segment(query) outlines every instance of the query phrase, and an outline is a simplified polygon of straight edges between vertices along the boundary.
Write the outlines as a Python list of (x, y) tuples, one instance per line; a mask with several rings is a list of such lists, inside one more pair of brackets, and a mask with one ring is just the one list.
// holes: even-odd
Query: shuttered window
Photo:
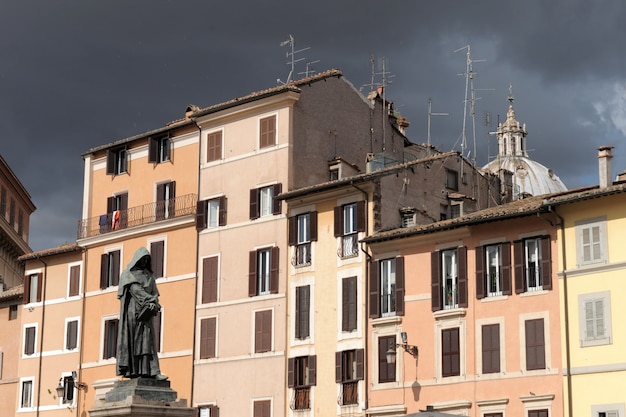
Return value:
[(80, 265), (75, 265), (70, 267), (69, 276), (69, 289), (68, 294), (70, 297), (79, 295), (80, 281)]
[(305, 356), (288, 359), (288, 388), (301, 387), (307, 387), (316, 385), (316, 355), (311, 356)]
[(298, 339), (306, 339), (310, 334), (310, 285), (296, 287), (295, 324), (295, 337)]
[(431, 253), (431, 308), (433, 312), (444, 309), (465, 308), (468, 306), (467, 260), (467, 251), (465, 247), (456, 248), (437, 251)]
[(549, 235), (539, 237), (515, 241), (513, 245), (514, 251), (515, 293), (518, 294), (528, 291), (545, 290), (552, 290), (551, 249), (551, 243)]
[(216, 161), (222, 159), (222, 131), (215, 131), (217, 132), (212, 132), (207, 135), (207, 157), (206, 161), (209, 162)]
[(158, 241), (156, 242), (151, 242), (150, 247), (151, 266), (153, 273), (155, 279), (159, 278), (164, 277), (164, 270), (165, 256), (164, 252), (165, 246), (165, 241)]
[(212, 358), (216, 357), (216, 317), (201, 319), (200, 325), (200, 359), (205, 359)]
[(77, 348), (78, 330), (78, 320), (67, 321), (66, 336), (66, 341), (65, 350), (73, 350)]
[(260, 119), (260, 132), (259, 147), (263, 148), (276, 145), (276, 116), (271, 116), (264, 118)]
[(218, 271), (219, 259), (216, 255), (212, 257), (204, 258), (202, 266), (202, 304), (204, 304), (217, 301), (218, 283)]
[(35, 353), (36, 331), (36, 327), (33, 326), (25, 328), (24, 339), (24, 355), (31, 355)]
[(24, 283), (24, 287), (23, 300), (25, 304), (30, 303), (41, 302), (43, 279), (43, 274), (38, 273), (25, 276)]
[(405, 280), (404, 271), (404, 257), (398, 256), (399, 257), (374, 261), (370, 263), (369, 291), (370, 313), (370, 318), (374, 318), (393, 315), (400, 316), (404, 315), (404, 284)]
[(267, 294), (274, 294), (278, 293), (279, 277), (279, 247), (270, 247), (272, 248), (260, 249), (249, 252), (249, 296), (253, 296)]
[(529, 370), (545, 369), (546, 366), (545, 361), (545, 349), (544, 326), (544, 318), (539, 319), (529, 320), (525, 321), (526, 354), (526, 369)]
[(101, 290), (111, 286), (115, 286), (119, 284), (120, 264), (120, 251), (119, 250), (115, 251), (112, 251), (101, 255), (101, 263), (100, 286)]
[(253, 408), (253, 417), (271, 417), (271, 400), (264, 400), (260, 401), (254, 401)]
[(547, 417), (550, 415), (549, 414), (547, 409), (543, 409), (539, 410), (529, 410), (528, 413), (528, 417)]
[(342, 331), (349, 332), (356, 330), (357, 326), (357, 277), (342, 278)]
[(482, 331), (482, 373), (496, 373), (500, 372), (500, 333), (499, 324), (492, 324), (490, 325), (483, 325), (481, 329)]
[(113, 319), (109, 320), (106, 320), (104, 324), (103, 354), (103, 359), (108, 359), (112, 358), (116, 356), (117, 342), (118, 327), (119, 321), (118, 319)]
[(157, 184), (156, 189), (156, 202), (155, 215), (157, 221), (175, 217), (176, 205), (176, 181), (172, 181), (161, 184)]
[(272, 345), (272, 310), (266, 310), (264, 311), (259, 311), (255, 312), (255, 353), (267, 352), (271, 351)]
[(445, 377), (456, 376), (460, 375), (460, 353), (459, 328), (451, 328), (441, 330), (442, 346), (442, 376)]
[(278, 195), (282, 192), (282, 184), (278, 183), (271, 186), (263, 187), (250, 190), (250, 207), (249, 216), (251, 220), (258, 219), (256, 218), (272, 215), (276, 215), (281, 213), (281, 201), (275, 198)]
[(227, 198), (223, 196), (211, 199), (198, 201), (197, 205), (196, 220), (196, 230), (202, 230), (206, 228), (214, 228), (224, 226), (227, 224)]
[(381, 336), (378, 340), (378, 366), (379, 374), (378, 383), (395, 382), (396, 378), (396, 363), (387, 363), (387, 351), (391, 349), (396, 350), (396, 339), (395, 335), (390, 336)]

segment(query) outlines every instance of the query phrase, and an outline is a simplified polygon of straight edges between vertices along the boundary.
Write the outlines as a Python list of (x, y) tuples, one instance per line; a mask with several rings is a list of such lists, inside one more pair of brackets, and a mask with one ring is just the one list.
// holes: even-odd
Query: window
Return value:
[(288, 359), (288, 387), (293, 389), (293, 394), (289, 408), (297, 410), (310, 409), (310, 387), (316, 385), (316, 356), (303, 356)]
[(201, 230), (207, 228), (215, 228), (219, 226), (226, 226), (227, 202), (227, 198), (223, 196), (211, 199), (198, 201), (197, 205), (196, 224), (196, 229)]
[(400, 256), (394, 258), (379, 260), (372, 262), (370, 266), (370, 318), (395, 315), (399, 316), (404, 315), (404, 258)]
[(159, 278), (164, 277), (165, 253), (165, 241), (155, 241), (150, 243), (150, 248), (151, 268), (155, 279)]
[(526, 351), (526, 369), (531, 370), (546, 369), (545, 358), (545, 349), (544, 326), (544, 318), (539, 319), (525, 320), (525, 327)]
[(515, 271), (515, 292), (520, 293), (528, 291), (548, 290), (552, 288), (551, 269), (551, 245), (549, 236), (543, 236), (516, 241), (514, 243)]
[(351, 332), (357, 329), (357, 276), (345, 278), (342, 279), (342, 331), (347, 332)]
[(255, 353), (269, 352), (272, 348), (272, 310), (256, 311), (255, 314)]
[(63, 391), (63, 395), (61, 399), (62, 404), (72, 404), (74, 400), (75, 388), (74, 379), (72, 375), (67, 375), (62, 377)]
[(254, 401), (253, 406), (253, 417), (271, 417), (271, 400), (262, 400), (258, 401)]
[(458, 172), (454, 170), (448, 169), (446, 169), (445, 186), (447, 188), (453, 190), (458, 190)]
[(334, 231), (335, 237), (341, 237), (341, 246), (338, 254), (342, 258), (352, 257), (358, 255), (358, 232), (365, 232), (365, 201), (360, 202), (352, 203), (341, 206), (335, 207), (334, 216)]
[(117, 230), (126, 228), (128, 223), (128, 193), (122, 193), (108, 198), (107, 199), (107, 215), (100, 218), (100, 232), (105, 233), (113, 230)]
[(462, 202), (458, 203), (451, 203), (450, 206), (450, 218), (457, 218), (461, 216), (462, 216)]
[(219, 417), (219, 407), (216, 405), (210, 405), (206, 406), (201, 406), (197, 409), (199, 410), (198, 417)]
[(81, 265), (74, 265), (69, 268), (69, 273), (68, 296), (70, 297), (79, 295), (80, 287), (80, 277)]
[(606, 242), (607, 236), (606, 218), (597, 218), (576, 223), (577, 253), (578, 265), (586, 265), (605, 262), (608, 262), (607, 246)]
[(459, 328), (451, 328), (447, 329), (442, 329), (441, 333), (442, 341), (442, 377), (459, 376), (460, 374), (460, 351)]
[(18, 305), (14, 304), (9, 306), (9, 320), (16, 320), (18, 315)]
[(29, 380), (22, 380), (20, 390), (21, 388), (20, 399), (20, 408), (29, 408), (33, 407), (33, 380), (31, 379)]
[(295, 246), (295, 252), (292, 261), (292, 265), (299, 266), (309, 265), (311, 262), (312, 251), (311, 250), (311, 242), (317, 240), (317, 212), (310, 212), (297, 215), (289, 218), (289, 246)]
[(78, 320), (70, 320), (66, 322), (66, 328), (65, 333), (66, 331), (65, 344), (65, 350), (73, 350), (77, 348), (78, 336)]
[(619, 417), (619, 414), (617, 410), (610, 410), (612, 411), (608, 411), (598, 412), (598, 417)]
[(115, 250), (101, 255), (101, 265), (100, 284), (100, 288), (103, 289), (113, 286), (117, 286), (119, 282), (120, 266), (120, 250)]
[(217, 301), (218, 287), (218, 274), (219, 258), (216, 256), (204, 258), (202, 262), (202, 291), (201, 295), (202, 299), (202, 304), (204, 304)]
[(477, 282), (476, 293), (477, 299), (481, 299), (485, 297), (489, 297), (512, 294), (511, 285), (510, 243), (505, 242), (500, 244), (482, 246), (476, 247), (476, 272)]
[(305, 339), (309, 337), (310, 333), (310, 285), (296, 287), (295, 312), (295, 337), (298, 339)]
[(431, 305), (432, 311), (437, 311), (445, 309), (463, 308), (467, 307), (467, 292), (466, 247), (459, 247), (457, 248), (431, 252)]
[(107, 152), (107, 158), (106, 175), (118, 175), (127, 172), (128, 164), (128, 152), (126, 148), (119, 148), (117, 149), (109, 149)]
[(103, 359), (108, 359), (116, 357), (117, 341), (119, 319), (109, 319), (104, 322), (103, 349)]
[(396, 380), (396, 363), (389, 363), (388, 364), (386, 354), (389, 349), (396, 350), (396, 338), (395, 334), (390, 336), (382, 336), (378, 338), (378, 383), (395, 382)]
[(500, 328), (499, 324), (491, 324), (481, 326), (482, 340), (482, 374), (493, 373), (500, 373)]
[(279, 247), (271, 247), (249, 252), (249, 296), (269, 294), (274, 294), (278, 293), (279, 252)]
[(160, 137), (151, 137), (149, 140), (149, 152), (148, 161), (151, 163), (160, 163), (165, 162), (170, 160), (171, 144), (169, 136), (162, 136)]
[(215, 131), (217, 132), (212, 132), (207, 135), (207, 157), (206, 161), (209, 162), (220, 160), (222, 159), (222, 131)]
[(31, 303), (40, 302), (42, 294), (43, 274), (39, 273), (33, 273), (25, 276), (24, 285), (24, 292), (23, 299), (24, 303)]
[(276, 145), (276, 116), (271, 116), (264, 118), (260, 119), (260, 131), (259, 148), (263, 148)]
[(549, 413), (547, 409), (543, 409), (539, 410), (529, 410), (528, 413), (528, 417), (548, 417), (549, 415)]
[(340, 405), (349, 405), (358, 404), (358, 381), (364, 380), (364, 349), (355, 349), (340, 352), (336, 352), (336, 382), (341, 384), (341, 390)]
[(216, 317), (201, 319), (200, 324), (200, 359), (207, 359), (216, 357)]
[(578, 299), (580, 343), (582, 347), (610, 344), (612, 340), (612, 323), (610, 299), (610, 291), (604, 291), (602, 292), (592, 293), (579, 295)]
[(157, 221), (175, 217), (176, 211), (176, 198), (175, 200), (176, 192), (176, 184), (174, 180), (163, 184), (157, 184), (156, 191), (156, 202), (155, 215)]
[(282, 184), (276, 184), (274, 185), (250, 190), (250, 219), (253, 220), (263, 216), (276, 215), (281, 213), (281, 200), (273, 198), (282, 192)]
[(29, 326), (24, 328), (24, 347), (23, 354), (29, 356), (35, 354), (36, 338), (36, 330), (37, 330), (36, 326)]

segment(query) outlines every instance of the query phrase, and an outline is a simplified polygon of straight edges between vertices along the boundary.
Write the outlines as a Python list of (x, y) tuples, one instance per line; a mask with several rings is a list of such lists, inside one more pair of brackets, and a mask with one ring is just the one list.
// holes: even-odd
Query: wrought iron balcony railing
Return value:
[(154, 202), (140, 206), (133, 207), (125, 210), (120, 210), (87, 219), (78, 220), (77, 240), (105, 234), (119, 230), (126, 229), (169, 219), (195, 214), (197, 209), (197, 194), (189, 194), (163, 201)]

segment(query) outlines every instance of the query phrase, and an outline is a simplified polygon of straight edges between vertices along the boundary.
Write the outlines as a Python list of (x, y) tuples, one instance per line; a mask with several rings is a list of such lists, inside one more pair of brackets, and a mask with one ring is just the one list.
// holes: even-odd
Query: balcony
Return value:
[(156, 222), (195, 214), (197, 207), (197, 194), (188, 194), (167, 200), (155, 202), (130, 208), (125, 210), (120, 210), (87, 219), (78, 220), (77, 240), (102, 235), (124, 229), (131, 228)]
[(310, 410), (310, 386), (304, 386), (302, 387), (295, 387), (293, 393), (292, 398), (290, 404), (290, 408), (293, 410)]
[(358, 381), (346, 381), (342, 383), (342, 391), (338, 399), (338, 403), (340, 406), (353, 405), (358, 404)]

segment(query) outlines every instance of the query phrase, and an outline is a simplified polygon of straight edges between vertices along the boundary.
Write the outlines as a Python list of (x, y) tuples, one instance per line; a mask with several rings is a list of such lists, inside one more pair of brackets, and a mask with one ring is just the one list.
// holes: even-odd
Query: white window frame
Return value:
[[(481, 376), (481, 379), (499, 379), (507, 372), (506, 365), (506, 346), (505, 321), (504, 317), (494, 317), (492, 318), (476, 320), (475, 335), (477, 359), (476, 357), (476, 370), (477, 374)], [(499, 327), (500, 353), (500, 373), (490, 373), (484, 374), (482, 371), (483, 367), (482, 346), (482, 327), (488, 325), (493, 325), (498, 323)]]
[(256, 259), (257, 265), (257, 295), (263, 295), (270, 294), (271, 268), (271, 246), (266, 248), (257, 249)]
[[(270, 113), (259, 116), (256, 123), (257, 133), (256, 137), (257, 147), (258, 151), (262, 152), (267, 150), (274, 149), (278, 145), (279, 127), (279, 116), (278, 112), (273, 112), (275, 113)], [(261, 144), (261, 120), (266, 119), (273, 117), (275, 117), (275, 131), (273, 144), (262, 147)]]
[(380, 285), (380, 312), (381, 317), (395, 316), (396, 312), (395, 298), (396, 280), (396, 258), (389, 258), (379, 260), (380, 269), (379, 273)]
[[(612, 328), (611, 305), (611, 296), (610, 291), (603, 291), (592, 293), (582, 294), (578, 296), (579, 332), (580, 347), (585, 347), (612, 344)], [(601, 299), (603, 303), (604, 337), (587, 337), (586, 332), (586, 307), (587, 303), (597, 301)]]
[[(543, 280), (541, 268), (543, 257), (543, 255), (541, 251), (542, 243), (541, 237), (531, 237), (523, 240), (525, 271), (526, 291), (539, 291), (543, 290)], [(532, 269), (531, 266), (534, 262), (534, 275), (535, 285), (531, 285), (531, 273)], [(529, 248), (529, 243), (534, 242), (534, 249), (531, 254), (531, 248)]]
[[(67, 273), (67, 284), (66, 288), (67, 288), (66, 298), (70, 298), (74, 299), (80, 297), (82, 293), (82, 276), (83, 270), (82, 261), (73, 262), (68, 264)], [(70, 289), (71, 269), (75, 266), (79, 266), (78, 295), (74, 296), (69, 296)]]
[[(491, 297), (502, 296), (502, 253), (502, 245), (500, 244), (485, 245), (485, 264), (487, 287), (487, 297)], [(495, 289), (492, 290), (491, 285), (491, 275), (494, 271), (497, 277), (495, 284)]]
[[(253, 309), (251, 312), (251, 324), (252, 322), (251, 331), (251, 352), (252, 356), (262, 356), (273, 355), (275, 352), (275, 345), (276, 335), (275, 331), (276, 319), (276, 312), (273, 306), (271, 307), (265, 307)], [(256, 322), (256, 312), (271, 311), (271, 333), (270, 350), (266, 352), (255, 352)], [(294, 292), (295, 295), (295, 289)]]
[(98, 362), (110, 363), (114, 363), (116, 360), (116, 356), (113, 356), (107, 359), (103, 359), (104, 348), (105, 332), (105, 325), (107, 321), (118, 319), (118, 327), (120, 318), (119, 314), (113, 315), (107, 315), (101, 317), (101, 323), (99, 347), (99, 351)]
[(207, 200), (207, 229), (211, 229), (219, 227), (219, 213), (220, 209), (219, 202), (219, 198), (215, 198)]
[[(158, 236), (152, 237), (146, 240), (147, 249), (152, 245), (150, 244), (163, 241), (163, 276), (156, 279), (162, 279), (168, 276), (167, 274), (168, 244), (168, 238), (167, 234), (162, 236)], [(120, 260), (120, 270), (122, 267), (122, 262), (121, 257)], [(121, 273), (124, 271), (120, 271), (120, 279), (121, 277)], [(120, 250), (120, 258), (122, 254)]]
[[(35, 390), (34, 377), (26, 377), (20, 378), (19, 393), (18, 402), (19, 400), (18, 406), (19, 405), (18, 409), (26, 411), (27, 410), (32, 410), (34, 407), (34, 394), (33, 396)], [(30, 393), (29, 404), (25, 406), (23, 400), (24, 391), (24, 387), (25, 383), (30, 383)]]
[[(204, 157), (203, 158), (203, 166), (207, 166), (219, 163), (221, 163), (224, 159), (225, 132), (223, 127), (222, 128), (210, 130), (206, 132), (205, 140), (203, 142), (204, 146), (203, 153)], [(209, 145), (208, 140), (208, 136), (218, 132), (221, 132), (221, 153), (220, 158), (216, 159), (217, 160), (208, 161), (207, 156), (208, 158), (208, 149)]]
[[(551, 328), (550, 315), (548, 311), (544, 311), (542, 312), (528, 313), (519, 315), (519, 329), (518, 329), (520, 337), (520, 368), (523, 374), (532, 375), (550, 374), (552, 368), (551, 359)], [(544, 335), (545, 369), (531, 370), (527, 370), (526, 357), (526, 329), (525, 324), (527, 320), (542, 319), (544, 320)]]
[[(458, 298), (458, 253), (456, 248), (447, 249), (441, 250), (441, 276), (442, 298), (442, 305), (443, 309), (455, 309), (459, 307)], [(449, 303), (447, 295), (449, 291), (453, 299)], [(450, 283), (448, 283), (448, 274), (450, 277)], [(449, 258), (450, 262), (446, 262)]]
[(251, 406), (250, 415), (254, 417), (254, 406), (255, 402), (265, 401), (269, 401), (270, 403), (270, 417), (274, 416), (273, 415), (273, 398), (271, 397), (256, 397), (258, 398), (253, 398), (251, 399), (250, 408)]
[(259, 217), (273, 216), (273, 195), (274, 185), (259, 188)]
[[(22, 358), (30, 358), (35, 357), (39, 354), (37, 347), (38, 343), (38, 323), (28, 323), (23, 326), (22, 336), (23, 336), (22, 350), (21, 351)], [(26, 346), (26, 330), (29, 328), (34, 328), (35, 330), (33, 346), (33, 354), (25, 354)]]
[(214, 417), (216, 416), (211, 416), (210, 409), (211, 406), (217, 406), (217, 404), (215, 403), (204, 403), (197, 406), (198, 410), (198, 417)]
[[(40, 279), (43, 281), (43, 273), (39, 270), (31, 271), (26, 274), (30, 276), (29, 283), (29, 289), (24, 288), (24, 291), (28, 291), (29, 298), (26, 304), (35, 304), (42, 303), (42, 301), (37, 301), (37, 288), (39, 284), (38, 281)], [(44, 283), (42, 282), (42, 293), (43, 291), (43, 287)], [(42, 274), (41, 277), (37, 274)], [(43, 295), (41, 296), (42, 300), (43, 300)], [(34, 289), (32, 288), (34, 284)]]
[(601, 417), (601, 413), (605, 413), (604, 415), (607, 417), (622, 417), (626, 416), (626, 412), (625, 403), (614, 403), (610, 404), (592, 405), (591, 407), (592, 417)]
[[(63, 352), (76, 352), (80, 350), (80, 316), (72, 317), (65, 318), (64, 332), (63, 345)], [(77, 321), (76, 344), (76, 349), (67, 349), (67, 342), (68, 324), (73, 321)]]
[(443, 377), (442, 360), (442, 331), (448, 329), (455, 328), (459, 328), (459, 353), (460, 357), (459, 376), (449, 376), (445, 377), (445, 381), (450, 383), (466, 381), (466, 363), (467, 339), (466, 320), (464, 316), (458, 315), (454, 315), (449, 318), (441, 318), (436, 321), (435, 328), (435, 353), (436, 357), (435, 364), (435, 374), (437, 379), (441, 380)]
[[(601, 263), (608, 263), (607, 227), (606, 216), (597, 218), (579, 221), (575, 223), (577, 261), (579, 267)], [(585, 231), (592, 231), (596, 227), (599, 235), (597, 241), (592, 241), (586, 245), (584, 242)], [(585, 247), (591, 245), (590, 250), (590, 259), (585, 259)], [(597, 258), (593, 258), (593, 246), (597, 244), (599, 253)]]

